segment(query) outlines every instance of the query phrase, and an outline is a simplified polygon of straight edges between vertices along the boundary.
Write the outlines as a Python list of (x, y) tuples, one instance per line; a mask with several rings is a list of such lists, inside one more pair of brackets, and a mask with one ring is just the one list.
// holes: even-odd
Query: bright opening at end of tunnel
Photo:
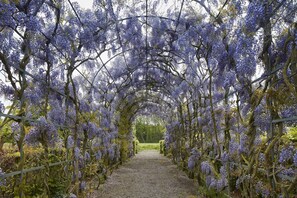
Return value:
[(137, 116), (133, 124), (133, 134), (135, 138), (137, 148), (139, 152), (146, 150), (153, 150), (162, 151), (163, 148), (162, 148), (164, 140), (165, 132), (166, 130), (165, 121), (159, 117), (155, 115), (141, 115)]

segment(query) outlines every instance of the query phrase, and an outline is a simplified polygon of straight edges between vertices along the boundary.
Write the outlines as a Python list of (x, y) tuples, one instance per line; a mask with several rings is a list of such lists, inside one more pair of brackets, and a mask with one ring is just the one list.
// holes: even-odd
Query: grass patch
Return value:
[(158, 150), (160, 149), (159, 144), (160, 143), (140, 143), (138, 144), (139, 148), (139, 151), (150, 150)]

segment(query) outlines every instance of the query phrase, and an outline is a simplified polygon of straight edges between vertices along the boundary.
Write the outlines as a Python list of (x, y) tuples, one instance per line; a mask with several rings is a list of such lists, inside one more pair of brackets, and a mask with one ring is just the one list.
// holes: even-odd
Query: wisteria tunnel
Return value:
[(132, 129), (138, 116), (157, 116), (166, 126), (166, 131), (160, 143), (162, 152), (182, 169), (200, 186), (202, 197), (297, 197), (297, 4), (296, 0), (106, 0), (94, 0), (90, 8), (82, 7), (81, 1), (67, 0), (0, 0), (0, 186), (0, 197), (87, 197), (91, 181), (100, 184), (108, 172), (124, 163), (137, 153), (137, 139)]

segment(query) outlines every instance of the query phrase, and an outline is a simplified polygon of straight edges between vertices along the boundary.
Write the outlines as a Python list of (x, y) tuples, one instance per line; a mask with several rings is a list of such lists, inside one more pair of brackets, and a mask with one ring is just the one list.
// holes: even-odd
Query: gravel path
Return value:
[(113, 172), (113, 174), (107, 179), (106, 183), (100, 186), (99, 190), (92, 193), (92, 198), (192, 198), (197, 197), (197, 186), (194, 185), (194, 181), (188, 178), (185, 173), (181, 171), (167, 158), (161, 155), (156, 151), (143, 151), (138, 154), (132, 159)]

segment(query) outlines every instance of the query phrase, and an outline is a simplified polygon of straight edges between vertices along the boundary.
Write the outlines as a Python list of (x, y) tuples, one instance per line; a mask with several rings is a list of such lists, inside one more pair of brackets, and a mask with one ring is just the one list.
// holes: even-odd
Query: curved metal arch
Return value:
[[(154, 105), (160, 105), (159, 100), (153, 101), (148, 100), (153, 98), (146, 98), (146, 97), (141, 99), (137, 100), (134, 100), (132, 104), (131, 102), (128, 106), (126, 105), (123, 107), (121, 108), (127, 108), (131, 110), (131, 115), (130, 113), (128, 118), (132, 123), (132, 119), (138, 114), (138, 112), (150, 105), (156, 104)], [(163, 100), (162, 101), (170, 108), (170, 110), (172, 105), (169, 103), (167, 103)]]
[[(147, 19), (149, 18), (153, 18), (161, 20), (165, 20), (170, 22), (174, 22), (176, 24), (175, 29), (172, 29), (172, 31), (176, 32), (176, 29), (179, 23), (180, 16), (182, 11), (183, 4), (183, 0), (182, 3), (177, 20), (172, 18), (154, 15), (148, 15), (147, 10), (145, 15), (140, 15), (123, 18), (118, 19), (110, 21), (105, 27), (107, 28), (114, 25), (118, 26), (119, 23), (128, 20), (141, 18), (145, 18), (146, 20), (146, 26), (148, 26), (149, 25)], [(109, 58), (107, 61), (103, 62), (101, 58), (102, 57), (99, 57), (101, 61), (102, 66), (100, 66), (93, 77), (92, 81), (88, 83), (90, 83), (93, 88), (93, 86), (94, 82), (102, 68), (106, 69), (109, 76), (114, 80), (107, 67), (106, 66), (108, 63), (114, 59), (119, 56), (124, 56), (126, 52), (130, 52), (133, 48), (129, 48), (129, 49), (116, 54)], [(157, 85), (160, 92), (163, 96), (165, 94), (170, 100), (170, 90), (168, 90), (168, 87), (164, 87), (163, 83), (157, 81), (152, 83), (155, 88)], [(147, 90), (147, 82), (145, 82), (145, 83), (131, 92), (125, 93), (126, 97), (130, 95), (133, 95), (137, 97), (137, 92), (139, 92), (143, 90)], [(165, 60), (150, 60), (146, 59), (143, 63), (138, 63), (148, 65), (149, 62), (155, 61), (162, 62), (162, 64), (165, 64), (170, 67), (170, 70), (172, 69), (172, 65), (168, 64)], [(146, 33), (146, 54), (148, 53), (147, 36), (147, 30)], [(140, 101), (143, 102), (147, 100), (149, 100), (149, 99), (146, 95), (145, 99), (141, 99)], [(79, 15), (75, 12), (76, 16), (78, 17), (79, 21), (81, 21)], [(118, 35), (121, 32), (118, 28), (116, 30)], [(131, 81), (124, 86), (131, 86)], [(168, 72), (172, 74), (173, 74), (172, 71), (164, 71), (164, 72)], [(155, 68), (162, 70), (160, 66)], [(118, 92), (120, 88), (116, 86), (117, 90)], [(127, 67), (126, 57), (124, 57)], [(178, 72), (176, 72), (179, 77), (181, 77)], [(146, 10), (147, 8), (147, 0), (146, 2)], [(164, 81), (168, 84), (169, 84), (168, 81)], [(172, 55), (176, 56), (176, 53)], [(162, 56), (161, 59), (165, 59)], [(168, 53), (171, 54), (170, 50)], [(73, 7), (71, 8), (75, 11)], [(97, 30), (95, 33), (98, 32)], [(149, 90), (152, 91), (154, 90)], [(146, 80), (147, 81), (147, 77)]]

